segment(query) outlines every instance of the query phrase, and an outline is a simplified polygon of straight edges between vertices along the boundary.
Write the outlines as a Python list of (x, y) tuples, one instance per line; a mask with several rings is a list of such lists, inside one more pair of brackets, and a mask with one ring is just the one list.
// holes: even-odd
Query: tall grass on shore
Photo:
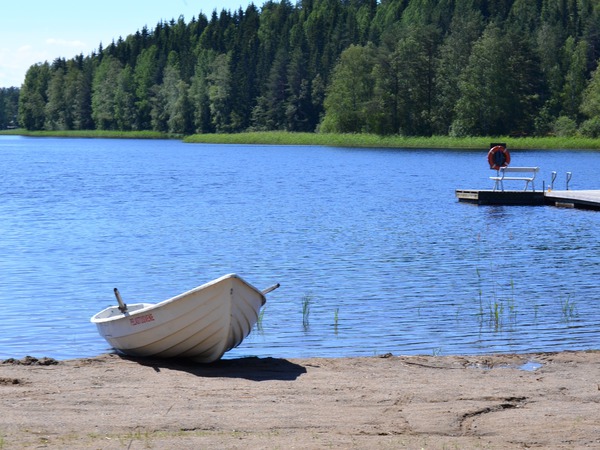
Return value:
[(316, 133), (264, 132), (247, 132), (234, 134), (197, 134), (185, 137), (184, 142), (193, 143), (237, 144), (286, 145), (325, 146), (363, 148), (398, 148), (455, 149), (480, 151), (488, 148), (491, 142), (506, 142), (508, 149), (577, 149), (600, 150), (600, 139), (583, 138), (537, 137), (514, 138), (508, 137), (466, 137), (462, 138), (443, 136), (421, 137), (391, 136), (382, 136), (370, 134), (338, 134)]
[(0, 131), (0, 135), (17, 135), (31, 137), (49, 137), (82, 138), (101, 138), (108, 139), (112, 138), (119, 139), (182, 139), (182, 135), (164, 133), (153, 131), (120, 131), (98, 130), (78, 130), (62, 131), (58, 130), (52, 131), (30, 131), (23, 129)]
[(480, 151), (487, 148), (491, 142), (505, 142), (509, 149), (569, 149), (600, 150), (600, 139), (576, 137), (509, 137), (505, 136), (465, 137), (434, 136), (430, 137), (390, 136), (382, 136), (371, 134), (302, 133), (278, 131), (233, 133), (234, 134), (194, 134), (189, 136), (151, 131), (118, 131), (96, 130), (44, 131), (30, 131), (23, 129), (1, 130), (0, 135), (18, 135), (36, 137), (112, 138), (149, 139), (178, 139), (188, 143), (232, 144), (287, 145), (320, 146), (361, 148), (436, 149), (456, 149)]

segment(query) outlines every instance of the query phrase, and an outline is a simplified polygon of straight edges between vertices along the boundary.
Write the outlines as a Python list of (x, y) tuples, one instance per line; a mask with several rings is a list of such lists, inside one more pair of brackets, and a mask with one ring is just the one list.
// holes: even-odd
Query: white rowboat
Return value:
[(92, 317), (90, 322), (95, 323), (101, 336), (115, 349), (130, 356), (162, 358), (186, 358), (199, 362), (208, 363), (220, 359), (225, 352), (239, 345), (250, 332), (258, 320), (259, 309), (266, 303), (265, 295), (280, 286), (277, 284), (261, 292), (236, 274), (229, 274), (157, 304), (146, 303), (124, 305), (116, 288), (115, 292), (119, 305), (107, 308)]

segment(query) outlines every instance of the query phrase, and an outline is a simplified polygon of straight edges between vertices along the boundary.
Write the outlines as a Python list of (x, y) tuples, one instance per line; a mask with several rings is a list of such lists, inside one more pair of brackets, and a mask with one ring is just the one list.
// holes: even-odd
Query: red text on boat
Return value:
[(134, 326), (154, 321), (155, 320), (152, 314), (148, 314), (144, 315), (130, 318), (130, 324)]

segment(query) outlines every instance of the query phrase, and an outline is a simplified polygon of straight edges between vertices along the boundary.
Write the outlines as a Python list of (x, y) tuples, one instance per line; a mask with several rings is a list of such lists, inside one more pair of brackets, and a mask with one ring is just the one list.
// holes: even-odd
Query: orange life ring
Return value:
[(498, 170), (502, 167), (508, 166), (510, 162), (510, 153), (505, 147), (500, 145), (495, 145), (497, 146), (492, 147), (488, 153), (488, 161), (492, 170)]

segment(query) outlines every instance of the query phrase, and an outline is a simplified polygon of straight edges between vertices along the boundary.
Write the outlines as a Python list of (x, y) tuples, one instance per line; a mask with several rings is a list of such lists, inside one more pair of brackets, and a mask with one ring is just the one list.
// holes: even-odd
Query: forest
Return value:
[(214, 133), (273, 130), (415, 136), (600, 136), (600, 0), (300, 0), (296, 3), (267, 1), (260, 8), (251, 3), (246, 9), (213, 11), (210, 18), (201, 13), (187, 22), (184, 17), (160, 22), (152, 29), (145, 27), (89, 54), (35, 64), (28, 69), (21, 88), (0, 89), (0, 127), (17, 126), (32, 130), (150, 130), (177, 134)]

